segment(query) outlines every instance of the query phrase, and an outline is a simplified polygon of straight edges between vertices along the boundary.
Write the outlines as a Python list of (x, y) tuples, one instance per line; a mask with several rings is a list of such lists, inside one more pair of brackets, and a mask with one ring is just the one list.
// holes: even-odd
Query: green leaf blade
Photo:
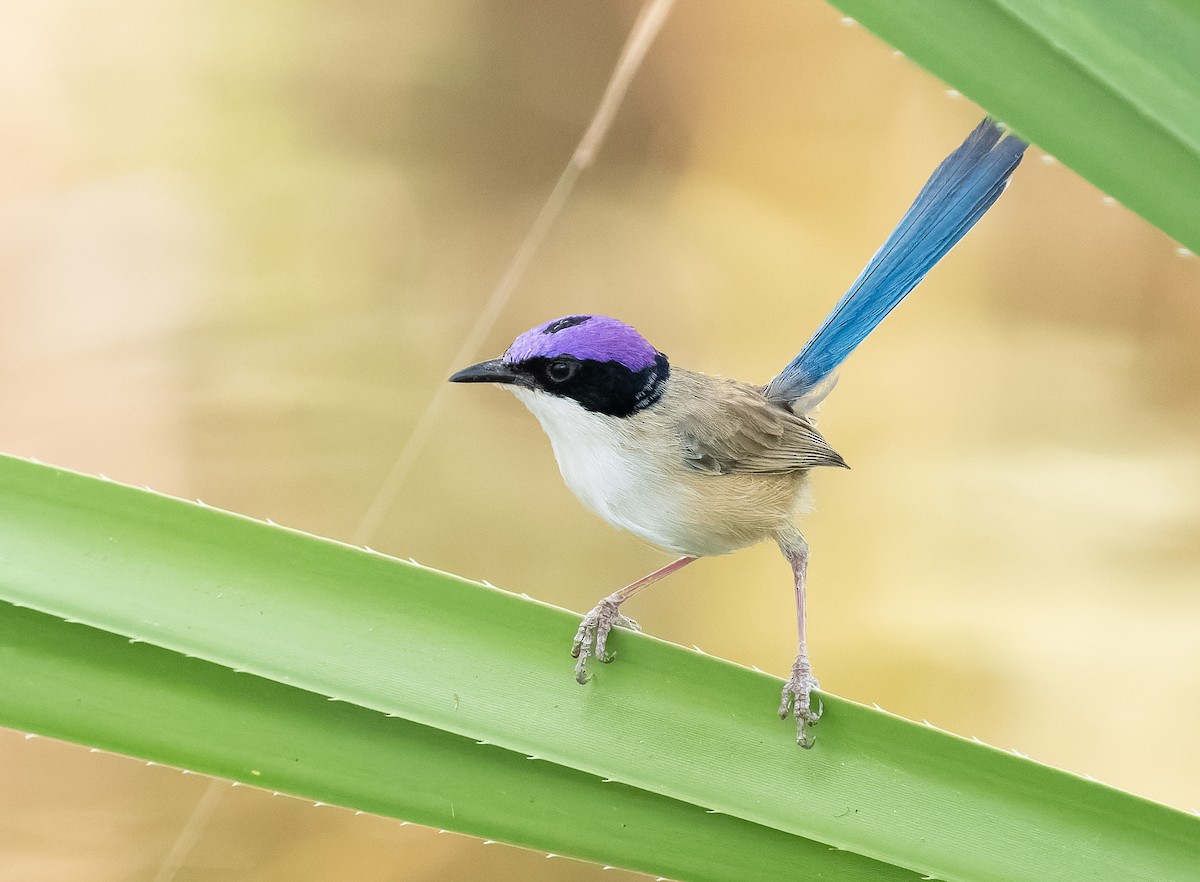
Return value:
[(891, 0), (835, 0), (835, 5), (934, 74), (1011, 125), (1022, 134), (1192, 250), (1200, 251), (1200, 138), (1200, 72), (1194, 60), (1200, 56), (1200, 5), (1164, 0), (1137, 2), (1074, 0), (1048, 4), (1037, 0), (930, 0), (920, 3), (896, 3)]
[[(567, 650), (578, 619), (570, 613), (382, 556), (141, 491), (11, 459), (1, 459), (0, 598), (271, 680), (467, 739), (488, 741), (536, 769), (523, 755), (534, 755), (574, 773), (612, 779), (634, 789), (913, 872), (950, 880), (1026, 879), (1030, 865), (1056, 880), (1199, 878), (1194, 859), (1200, 821), (1166, 807), (829, 696), (815, 751), (797, 749), (792, 726), (775, 718), (780, 680), (626, 631), (613, 639), (621, 660), (603, 668), (585, 688), (574, 682)], [(560, 821), (575, 825), (578, 805), (563, 802)], [(340, 801), (368, 808), (347, 792)]]
[(527, 757), (259, 678), (43, 614), (0, 602), (0, 723), (31, 732), (75, 740), (108, 750), (316, 800), (575, 857), (686, 879), (775, 882), (779, 865), (805, 866), (831, 880), (897, 882), (914, 878), (911, 873), (775, 831)]

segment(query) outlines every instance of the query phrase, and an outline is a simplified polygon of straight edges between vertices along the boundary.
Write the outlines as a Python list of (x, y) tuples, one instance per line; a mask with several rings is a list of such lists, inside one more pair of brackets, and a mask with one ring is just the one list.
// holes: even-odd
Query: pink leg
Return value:
[(808, 558), (808, 547), (803, 538), (797, 535), (779, 543), (793, 570), (797, 613), (798, 637), (798, 655), (792, 669), (791, 677), (783, 688), (780, 717), (785, 720), (790, 713), (794, 713), (797, 723), (797, 742), (802, 748), (810, 749), (815, 742), (810, 730), (821, 716), (820, 702), (813, 710), (811, 692), (819, 686), (813, 675), (807, 652), (806, 641), (806, 574)]
[(606, 654), (606, 641), (613, 626), (640, 629), (637, 623), (619, 613), (620, 605), (650, 585), (686, 566), (697, 558), (684, 556), (620, 589), (602, 600), (584, 617), (573, 643), (572, 656), (578, 659), (575, 669), (577, 682), (585, 684), (588, 678), (585, 667), (587, 659), (591, 656), (606, 664), (613, 660), (613, 656)]

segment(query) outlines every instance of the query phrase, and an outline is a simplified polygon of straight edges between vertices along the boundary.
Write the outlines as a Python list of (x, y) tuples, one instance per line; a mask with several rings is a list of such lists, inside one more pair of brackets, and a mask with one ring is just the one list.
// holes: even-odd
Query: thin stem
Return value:
[[(581, 173), (592, 163), (614, 119), (631, 82), (672, 8), (674, 0), (647, 0), (635, 23), (597, 109), (581, 140), (507, 267), (445, 371), (447, 376), (473, 358), (488, 337), (554, 222), (562, 211)], [(425, 446), (445, 401), (447, 385), (443, 383), (436, 387), (352, 536), (352, 543), (362, 545), (372, 539)]]

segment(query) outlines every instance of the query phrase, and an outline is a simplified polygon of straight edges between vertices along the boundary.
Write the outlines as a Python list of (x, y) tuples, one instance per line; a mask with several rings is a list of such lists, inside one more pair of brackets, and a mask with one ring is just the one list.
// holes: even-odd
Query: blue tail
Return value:
[(792, 402), (818, 387), (971, 228), (1000, 196), (1028, 145), (1013, 135), (1001, 140), (1003, 130), (987, 118), (936, 169), (890, 236), (798, 355), (768, 386), (765, 394), (773, 400)]

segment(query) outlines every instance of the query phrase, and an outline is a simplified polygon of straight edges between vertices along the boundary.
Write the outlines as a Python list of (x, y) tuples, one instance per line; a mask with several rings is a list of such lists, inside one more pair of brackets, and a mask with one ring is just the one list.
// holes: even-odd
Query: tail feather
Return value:
[(793, 402), (823, 385), (830, 375), (953, 246), (975, 225), (1002, 193), (1028, 145), (1013, 135), (1002, 139), (1003, 131), (987, 118), (938, 166), (892, 233), (794, 360), (767, 387), (766, 394), (774, 400)]

